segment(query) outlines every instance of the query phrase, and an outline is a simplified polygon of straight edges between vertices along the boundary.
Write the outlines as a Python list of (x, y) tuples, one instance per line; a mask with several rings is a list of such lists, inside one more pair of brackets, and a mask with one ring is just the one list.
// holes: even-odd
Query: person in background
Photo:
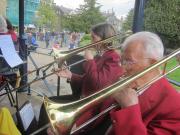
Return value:
[(46, 48), (48, 48), (50, 40), (50, 33), (48, 32), (45, 33), (45, 38)]
[(75, 33), (74, 32), (72, 33), (71, 34), (69, 47), (70, 51), (71, 49), (75, 49), (77, 43), (76, 40), (77, 38)]
[(18, 38), (14, 30), (13, 26), (10, 21), (6, 18), (7, 27), (8, 31), (7, 34), (10, 34), (15, 45), (17, 45), (18, 39)]
[(38, 46), (38, 44), (37, 44), (35, 36), (34, 37), (33, 33), (29, 33), (30, 39), (30, 44), (29, 49), (33, 51), (37, 51), (36, 50)]

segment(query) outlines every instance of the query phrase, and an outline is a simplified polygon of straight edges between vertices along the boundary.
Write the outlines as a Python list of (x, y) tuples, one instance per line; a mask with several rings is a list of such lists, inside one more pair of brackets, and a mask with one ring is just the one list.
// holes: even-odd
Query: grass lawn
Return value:
[(91, 43), (91, 40), (85, 40), (81, 42), (80, 43), (80, 47), (87, 45)]
[[(180, 82), (180, 68), (178, 69), (177, 69), (173, 72), (168, 75), (168, 79), (169, 78), (178, 82)], [(166, 69), (167, 71), (173, 68), (177, 63), (176, 59), (174, 58), (167, 63), (167, 68)], [(178, 87), (174, 85), (177, 90), (180, 90), (180, 87)]]

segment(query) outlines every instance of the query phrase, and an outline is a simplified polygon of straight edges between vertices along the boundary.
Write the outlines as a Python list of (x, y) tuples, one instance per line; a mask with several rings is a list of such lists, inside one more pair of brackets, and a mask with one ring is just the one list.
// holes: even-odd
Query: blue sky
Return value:
[[(117, 17), (120, 18), (122, 16), (126, 16), (129, 10), (134, 7), (134, 4), (135, 0), (98, 0), (96, 1), (102, 5), (101, 10), (102, 11), (112, 11), (112, 9), (113, 9)], [(74, 9), (78, 8), (80, 4), (84, 4), (84, 0), (54, 0), (54, 2), (58, 5), (62, 5), (69, 8)]]

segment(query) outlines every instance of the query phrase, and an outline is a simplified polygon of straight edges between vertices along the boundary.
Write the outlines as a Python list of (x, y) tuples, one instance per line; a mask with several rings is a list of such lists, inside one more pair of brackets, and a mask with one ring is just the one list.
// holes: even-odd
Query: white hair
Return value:
[(151, 32), (147, 32), (145, 31), (143, 32), (139, 32), (132, 35), (127, 38), (124, 42), (122, 46), (122, 50), (125, 50), (131, 42), (137, 41), (141, 42), (145, 49), (145, 56), (146, 54), (148, 58), (152, 58), (156, 60), (159, 60), (163, 58), (164, 51), (164, 47), (162, 41), (159, 36)]
[(7, 31), (7, 25), (6, 21), (3, 16), (0, 15), (0, 32), (2, 33), (6, 33)]

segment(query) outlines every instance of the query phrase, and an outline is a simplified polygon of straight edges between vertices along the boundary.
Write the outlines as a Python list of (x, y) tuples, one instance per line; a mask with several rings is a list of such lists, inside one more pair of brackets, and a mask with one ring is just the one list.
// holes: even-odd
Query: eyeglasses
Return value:
[(145, 59), (152, 59), (150, 58), (144, 58), (141, 60), (136, 60), (138, 61), (130, 60), (122, 59), (121, 64), (124, 65), (133, 65), (137, 63), (141, 62)]

